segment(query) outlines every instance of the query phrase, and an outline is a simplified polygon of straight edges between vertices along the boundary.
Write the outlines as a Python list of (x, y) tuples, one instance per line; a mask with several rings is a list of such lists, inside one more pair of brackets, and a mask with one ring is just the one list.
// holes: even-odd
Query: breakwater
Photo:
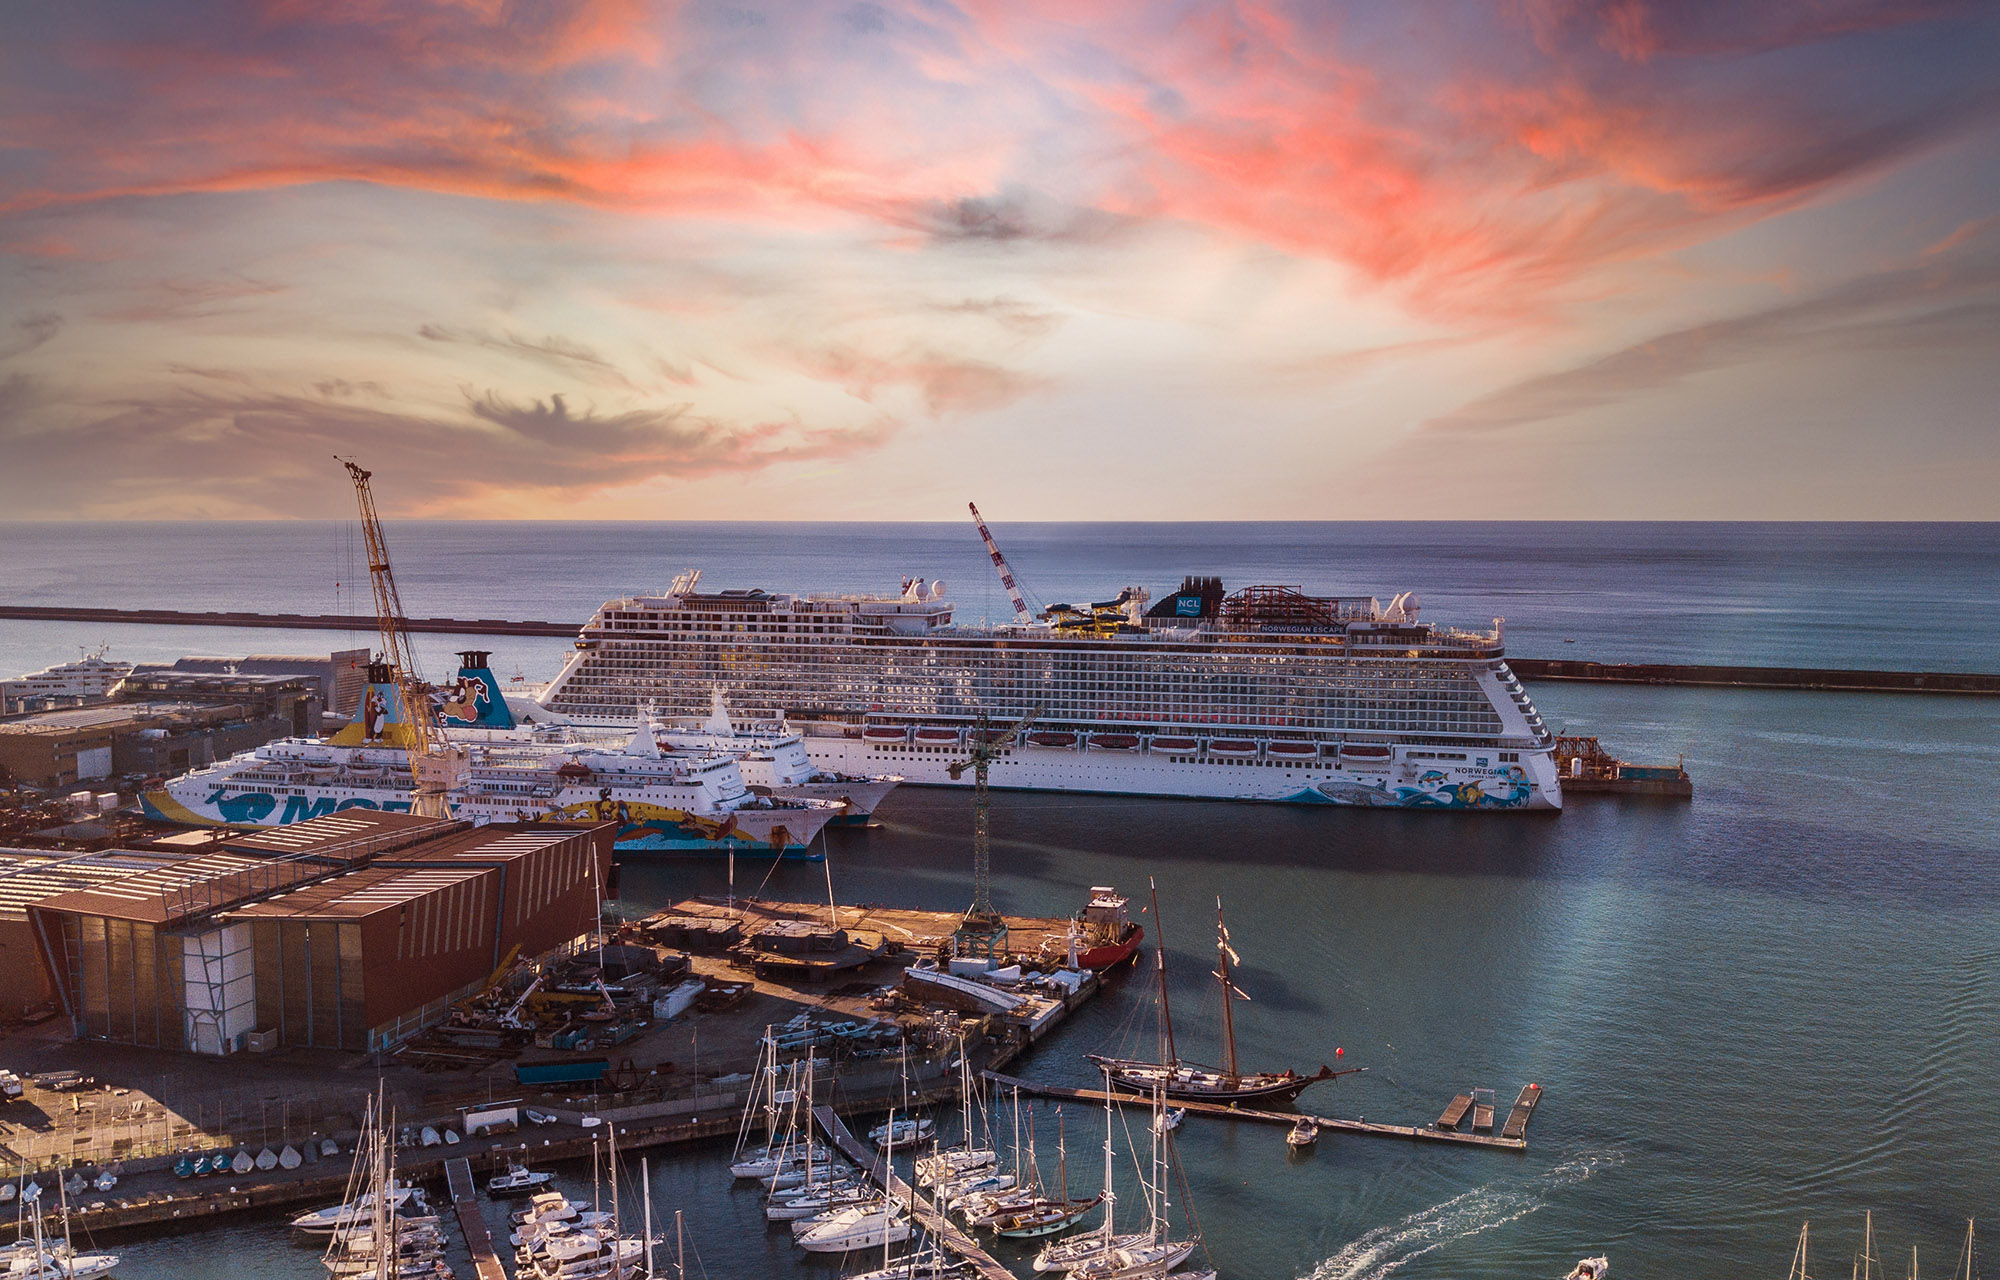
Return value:
[[(1509, 657), (1510, 666), (1521, 679), (1810, 691), (1905, 693), (2000, 696), (2000, 674), (1655, 663), (1614, 663), (1585, 660)], [(378, 623), (372, 615), (275, 613), (0, 605), (0, 620), (349, 631), (373, 631)], [(424, 617), (406, 619), (407, 631), (434, 634), (572, 638), (580, 632), (580, 623), (538, 620), (476, 619)]]

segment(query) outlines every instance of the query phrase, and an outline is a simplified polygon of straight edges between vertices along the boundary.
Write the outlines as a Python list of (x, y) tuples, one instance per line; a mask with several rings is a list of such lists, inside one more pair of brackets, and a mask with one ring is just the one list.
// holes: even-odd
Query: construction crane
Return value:
[(361, 518), (376, 609), (382, 662), (389, 666), (404, 709), (405, 741), (415, 789), (412, 812), (425, 817), (449, 818), (448, 794), (461, 783), (466, 759), (463, 751), (450, 745), (434, 715), (428, 683), (421, 679), (370, 484), (371, 473), (352, 461), (336, 455), (353, 481)]
[(1033, 622), (1033, 617), (1011, 570), (981, 516), (975, 504), (967, 503), (980, 535), (1007, 592), (1018, 623), (1026, 625)]
[(988, 732), (984, 718), (969, 736), (967, 758), (947, 765), (950, 777), (956, 782), (969, 767), (974, 773), (974, 871), (973, 900), (954, 935), (955, 948), (961, 955), (980, 955), (991, 958), (1004, 954), (1008, 932), (1004, 921), (992, 905), (990, 893), (990, 862), (988, 768), (992, 760), (999, 757), (1044, 710), (1038, 704), (1001, 734)]

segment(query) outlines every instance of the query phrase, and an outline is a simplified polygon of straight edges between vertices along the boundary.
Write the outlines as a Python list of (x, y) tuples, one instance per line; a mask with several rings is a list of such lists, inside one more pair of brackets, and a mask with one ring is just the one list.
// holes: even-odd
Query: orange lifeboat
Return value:
[(1273, 741), (1268, 744), (1266, 750), (1268, 755), (1281, 758), (1298, 759), (1315, 757), (1318, 751), (1314, 743), (1299, 741)]
[(1192, 753), (1199, 747), (1199, 740), (1191, 736), (1169, 735), (1156, 735), (1151, 740), (1150, 746), (1154, 751), (1173, 753)]
[(1233, 756), (1251, 756), (1257, 754), (1258, 746), (1254, 740), (1240, 739), (1211, 739), (1208, 745), (1208, 750), (1211, 755)]
[(904, 743), (909, 740), (909, 730), (907, 726), (868, 726), (863, 731), (863, 740), (871, 742)]
[(915, 738), (918, 743), (935, 745), (946, 744), (955, 744), (960, 740), (962, 731), (956, 728), (937, 726), (927, 726), (916, 729)]
[(1032, 746), (1051, 748), (1073, 748), (1077, 743), (1079, 735), (1072, 732), (1050, 731), (1028, 733), (1027, 740)]
[(1139, 748), (1141, 741), (1137, 735), (1124, 733), (1095, 733), (1089, 736), (1089, 746), (1093, 749), (1104, 750), (1133, 751)]

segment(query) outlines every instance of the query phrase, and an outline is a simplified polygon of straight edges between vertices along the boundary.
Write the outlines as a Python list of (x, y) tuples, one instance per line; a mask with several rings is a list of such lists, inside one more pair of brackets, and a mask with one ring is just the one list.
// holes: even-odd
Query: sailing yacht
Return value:
[[(1233, 1003), (1248, 998), (1231, 980), (1231, 966), (1242, 963), (1230, 943), (1219, 896), (1217, 900), (1217, 948), (1219, 965), (1215, 975), (1219, 980), (1222, 1005), (1225, 1063), (1220, 1069), (1181, 1059), (1174, 1043), (1166, 980), (1166, 951), (1163, 938), (1156, 952), (1165, 1057), (1159, 1061), (1123, 1059), (1091, 1054), (1085, 1057), (1107, 1071), (1110, 1079), (1129, 1091), (1149, 1094), (1159, 1089), (1169, 1099), (1232, 1105), (1248, 1101), (1293, 1103), (1307, 1086), (1341, 1075), (1325, 1064), (1315, 1074), (1303, 1075), (1291, 1069), (1276, 1072), (1243, 1072), (1239, 1066), (1233, 1024)], [(1156, 887), (1153, 896), (1156, 928), (1159, 920)]]

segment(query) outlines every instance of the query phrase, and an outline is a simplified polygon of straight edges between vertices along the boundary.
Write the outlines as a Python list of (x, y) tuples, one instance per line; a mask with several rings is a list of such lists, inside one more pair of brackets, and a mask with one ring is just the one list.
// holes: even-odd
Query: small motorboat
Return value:
[(869, 1141), (877, 1147), (892, 1150), (927, 1142), (934, 1131), (934, 1122), (928, 1117), (902, 1119), (876, 1126), (868, 1132)]
[(1564, 1280), (1601, 1280), (1608, 1274), (1609, 1266), (1607, 1257), (1600, 1256), (1580, 1260)]
[(1178, 1108), (1162, 1112), (1156, 1117), (1154, 1123), (1155, 1131), (1162, 1134), (1173, 1132), (1180, 1127), (1185, 1118), (1186, 1112), (1185, 1108)]
[(532, 1194), (547, 1186), (554, 1178), (554, 1174), (543, 1171), (532, 1171), (520, 1163), (510, 1162), (505, 1171), (490, 1178), (487, 1187), (487, 1195), (496, 1198)]
[(1302, 1116), (1287, 1135), (1286, 1140), (1288, 1147), (1295, 1151), (1303, 1151), (1311, 1149), (1316, 1143), (1319, 1133), (1318, 1121), (1309, 1116)]
[(254, 1161), (256, 1169), (267, 1172), (277, 1167), (280, 1160), (276, 1152), (266, 1146), (259, 1152)]
[(246, 1175), (256, 1169), (256, 1159), (250, 1155), (246, 1149), (239, 1149), (233, 1158), (228, 1163), (227, 1167), (240, 1175)]
[(524, 1113), (531, 1123), (538, 1125), (544, 1125), (555, 1123), (557, 1119), (554, 1115), (541, 1112), (531, 1108), (527, 1108)]
[(279, 1166), (287, 1170), (298, 1169), (303, 1162), (303, 1156), (296, 1147), (288, 1143), (279, 1154), (278, 1159)]
[(456, 1145), (460, 1143), (461, 1139), (458, 1133), (454, 1130), (448, 1128), (442, 1131), (443, 1139), (446, 1145)]
[(436, 1128), (429, 1126), (423, 1126), (420, 1133), (420, 1145), (427, 1148), (440, 1145), (442, 1141), (441, 1136)]

